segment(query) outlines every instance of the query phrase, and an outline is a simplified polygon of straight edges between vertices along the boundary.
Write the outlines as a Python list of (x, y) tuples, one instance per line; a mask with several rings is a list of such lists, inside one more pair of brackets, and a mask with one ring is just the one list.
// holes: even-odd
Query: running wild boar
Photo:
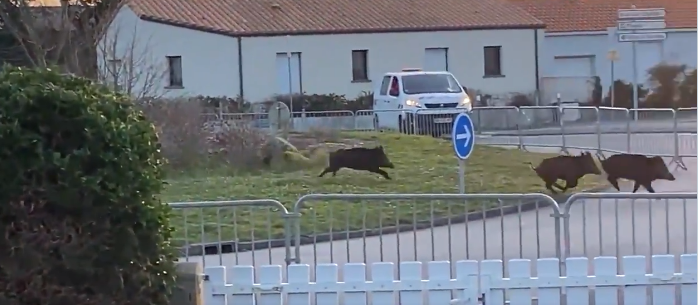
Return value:
[(387, 172), (381, 169), (381, 167), (390, 168), (394, 168), (394, 166), (387, 157), (382, 146), (379, 146), (375, 148), (366, 148), (360, 147), (345, 149), (340, 149), (329, 154), (329, 164), (319, 176), (322, 177), (326, 174), (331, 172), (332, 176), (336, 176), (337, 171), (343, 168), (348, 168), (356, 170), (368, 171), (379, 174), (387, 179), (391, 179)]
[(665, 180), (674, 181), (675, 177), (670, 173), (662, 158), (657, 156), (651, 157), (635, 154), (617, 154), (601, 160), (602, 169), (607, 173), (607, 179), (613, 187), (620, 191), (617, 179), (621, 178), (634, 181), (633, 194), (642, 186), (650, 193), (656, 193), (652, 186), (652, 181), (660, 179)]
[[(569, 189), (575, 188), (578, 184), (579, 179), (588, 174), (600, 175), (601, 173), (593, 158), (589, 152), (585, 152), (578, 156), (566, 156), (562, 155), (545, 159), (535, 168), (532, 163), (528, 163), (536, 173), (545, 183), (545, 187), (554, 194), (558, 192), (552, 187), (554, 186), (563, 192)], [(566, 183), (564, 187), (560, 186), (556, 180), (564, 180)]]

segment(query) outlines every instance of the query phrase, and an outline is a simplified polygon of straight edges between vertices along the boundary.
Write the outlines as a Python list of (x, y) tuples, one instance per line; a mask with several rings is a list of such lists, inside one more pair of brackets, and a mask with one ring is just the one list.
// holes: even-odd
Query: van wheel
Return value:
[(412, 116), (408, 114), (406, 118), (406, 119), (403, 120), (402, 116), (399, 116), (398, 121), (399, 131), (400, 133), (409, 134), (414, 134), (414, 127)]
[(377, 115), (374, 115), (373, 122), (374, 130), (376, 131), (380, 131), (379, 119)]

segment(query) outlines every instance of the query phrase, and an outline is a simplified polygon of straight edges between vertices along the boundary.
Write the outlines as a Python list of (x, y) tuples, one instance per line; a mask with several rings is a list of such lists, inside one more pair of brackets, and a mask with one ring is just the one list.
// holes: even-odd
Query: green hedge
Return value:
[(162, 164), (157, 137), (152, 125), (133, 105), (130, 98), (84, 79), (46, 70), (4, 67), (0, 77), (0, 181), (0, 304), (15, 305), (116, 305), (137, 304), (166, 305), (174, 282), (174, 251), (169, 242), (172, 229), (168, 222), (170, 209), (159, 197), (163, 184)]

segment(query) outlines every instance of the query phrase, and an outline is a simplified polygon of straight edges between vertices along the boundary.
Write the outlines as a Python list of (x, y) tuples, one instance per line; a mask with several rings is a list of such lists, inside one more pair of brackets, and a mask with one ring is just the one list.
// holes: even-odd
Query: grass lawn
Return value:
[[(169, 181), (163, 198), (168, 202), (249, 199), (274, 199), (280, 201), (290, 210), (300, 196), (312, 193), (458, 193), (458, 165), (450, 142), (425, 136), (412, 136), (390, 133), (351, 133), (343, 134), (345, 138), (356, 138), (383, 145), (388, 156), (395, 165), (395, 169), (386, 169), (394, 180), (385, 180), (377, 174), (341, 169), (335, 178), (328, 175), (322, 178), (317, 177), (322, 168), (316, 167), (294, 172), (267, 172), (262, 174), (210, 175), (206, 177), (178, 178)], [(424, 221), (433, 217), (462, 214), (468, 211), (479, 210), (492, 202), (400, 202), (394, 201), (338, 202), (308, 202), (302, 212), (301, 225), (302, 234), (310, 235), (314, 232), (318, 233), (390, 226), (399, 223), (412, 223), (414, 219)], [(176, 228), (175, 237), (178, 244), (184, 243), (185, 236), (192, 243), (236, 240), (240, 241), (261, 240), (282, 237), (284, 232), (283, 222), (277, 211), (264, 207), (211, 208), (175, 210), (172, 222)], [(519, 193), (542, 192), (544, 188), (540, 180), (525, 162), (537, 163), (548, 155), (478, 145), (466, 164), (466, 190), (470, 193)], [(581, 182), (577, 191), (603, 184), (597, 176), (587, 176)]]

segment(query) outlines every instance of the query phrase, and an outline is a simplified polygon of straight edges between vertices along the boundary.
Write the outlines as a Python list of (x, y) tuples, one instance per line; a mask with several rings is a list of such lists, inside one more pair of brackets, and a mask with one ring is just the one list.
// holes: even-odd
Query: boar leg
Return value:
[(608, 176), (607, 179), (612, 186), (619, 191), (621, 191), (620, 190), (617, 179), (616, 177)]
[(377, 173), (378, 174), (389, 180), (393, 180), (389, 177), (388, 173), (383, 170), (379, 168), (371, 168), (373, 169), (368, 169), (369, 172)]
[(642, 183), (635, 182), (635, 191), (634, 189), (633, 194), (639, 187), (639, 185), (641, 185), (650, 193), (655, 193), (655, 191), (652, 186), (652, 182), (650, 181), (646, 182), (640, 182)]
[[(563, 189), (557, 182), (553, 181), (545, 181), (545, 185), (547, 189), (551, 191), (552, 194), (557, 194), (558, 192), (552, 187), (554, 186), (561, 190)], [(564, 190), (563, 191), (564, 193)]]
[(326, 167), (323, 171), (318, 177), (322, 177), (326, 174), (330, 172), (332, 172), (333, 177), (336, 176), (336, 172), (339, 170), (338, 168)]
[(578, 184), (578, 179), (568, 179), (570, 180), (566, 180), (566, 182), (565, 186), (563, 190), (563, 192), (569, 189), (575, 188)]

